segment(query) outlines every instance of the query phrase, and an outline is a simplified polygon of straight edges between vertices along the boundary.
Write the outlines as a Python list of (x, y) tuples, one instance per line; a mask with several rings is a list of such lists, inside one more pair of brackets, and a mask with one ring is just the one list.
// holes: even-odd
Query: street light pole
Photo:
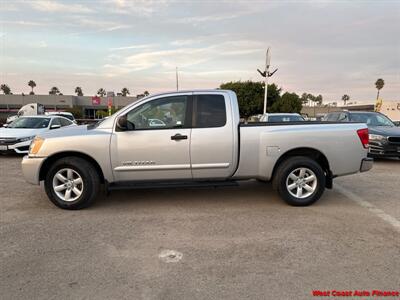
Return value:
[(270, 62), (270, 48), (268, 47), (266, 54), (266, 59), (265, 74), (266, 72), (265, 81), (265, 86), (264, 101), (263, 114), (266, 114), (267, 103), (268, 85), (269, 70)]
[(268, 78), (272, 76), (278, 69), (275, 69), (271, 74), (269, 71), (271, 54), (270, 51), (270, 47), (268, 47), (266, 53), (266, 61), (265, 70), (266, 71), (262, 72), (258, 69), (257, 70), (260, 74), (261, 76), (265, 78), (265, 88), (264, 99), (263, 114), (265, 114), (266, 113), (267, 105), (268, 84)]
[(179, 89), (178, 74), (178, 67), (176, 67), (176, 88), (177, 92)]

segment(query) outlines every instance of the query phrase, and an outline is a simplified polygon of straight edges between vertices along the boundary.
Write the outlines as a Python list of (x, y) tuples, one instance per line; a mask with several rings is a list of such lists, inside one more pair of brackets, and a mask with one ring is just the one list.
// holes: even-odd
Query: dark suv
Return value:
[(370, 146), (369, 155), (375, 157), (400, 157), (400, 128), (395, 126), (393, 122), (383, 114), (375, 112), (349, 111), (344, 111), (340, 112), (336, 112), (328, 113), (324, 118), (325, 121), (342, 122), (362, 122), (367, 124), (369, 131), (369, 144)]

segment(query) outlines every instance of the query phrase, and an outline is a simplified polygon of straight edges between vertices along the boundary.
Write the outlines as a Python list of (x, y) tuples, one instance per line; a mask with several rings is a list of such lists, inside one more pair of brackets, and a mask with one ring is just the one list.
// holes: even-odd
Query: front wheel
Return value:
[(307, 157), (298, 156), (296, 157), (292, 157), (283, 162), (278, 168), (274, 181), (274, 186), (277, 188), (278, 192), (285, 202), (294, 206), (307, 206), (312, 204), (318, 200), (323, 194), (325, 187), (325, 175), (323, 170), (319, 164), (314, 160)]
[(100, 184), (99, 176), (93, 165), (81, 158), (77, 157), (66, 157), (58, 160), (53, 163), (46, 175), (45, 182), (45, 190), (50, 200), (57, 206), (61, 208), (73, 210), (87, 207), (95, 200)]

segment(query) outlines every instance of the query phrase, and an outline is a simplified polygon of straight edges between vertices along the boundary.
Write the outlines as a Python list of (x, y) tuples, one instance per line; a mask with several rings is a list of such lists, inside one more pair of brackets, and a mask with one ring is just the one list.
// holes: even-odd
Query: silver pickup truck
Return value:
[(334, 177), (366, 171), (372, 168), (372, 160), (368, 157), (368, 130), (366, 125), (361, 123), (344, 124), (340, 123), (300, 122), (241, 124), (237, 99), (234, 92), (226, 90), (205, 90), (158, 94), (144, 98), (131, 104), (99, 123), (54, 131), (36, 137), (30, 147), (29, 155), (24, 157), (22, 163), (23, 174), (28, 182), (39, 185), (43, 180), (45, 190), (51, 201), (62, 209), (79, 209), (89, 206), (95, 198), (102, 183), (107, 191), (124, 188), (143, 188), (236, 185), (239, 180), (257, 179), (266, 182), (271, 181), (283, 199), (290, 205), (299, 206), (310, 205), (319, 199), (326, 188), (331, 188)]

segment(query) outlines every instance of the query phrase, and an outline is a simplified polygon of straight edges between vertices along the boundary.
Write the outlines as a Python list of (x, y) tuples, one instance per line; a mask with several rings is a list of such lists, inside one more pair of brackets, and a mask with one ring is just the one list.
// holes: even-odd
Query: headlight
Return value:
[(36, 155), (38, 153), (44, 142), (44, 139), (40, 137), (36, 136), (38, 137), (35, 137), (30, 146), (29, 150), (29, 154), (33, 154)]
[(29, 136), (31, 137), (27, 137), (18, 139), (19, 142), (22, 142), (29, 141), (35, 138), (35, 136)]
[(381, 135), (371, 134), (369, 134), (369, 140), (373, 140), (378, 141), (386, 140), (386, 137)]

